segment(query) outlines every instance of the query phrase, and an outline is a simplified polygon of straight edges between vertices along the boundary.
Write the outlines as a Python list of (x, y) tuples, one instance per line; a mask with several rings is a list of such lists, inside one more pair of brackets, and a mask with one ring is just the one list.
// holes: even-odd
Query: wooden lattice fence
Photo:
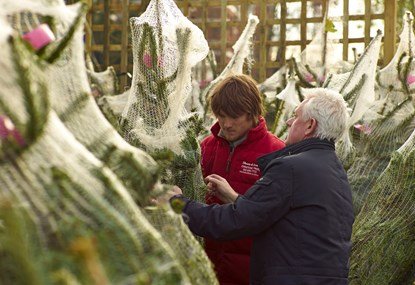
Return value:
[[(277, 70), (290, 56), (303, 50), (310, 41), (317, 24), (321, 23), (327, 8), (329, 18), (338, 32), (334, 36), (339, 39), (340, 56), (344, 60), (353, 61), (355, 55), (361, 52), (375, 34), (378, 26), (383, 27), (384, 37), (383, 53), (381, 64), (386, 64), (393, 56), (395, 50), (396, 30), (396, 14), (397, 5), (396, 0), (384, 0), (384, 4), (374, 4), (374, 0), (329, 0), (288, 0), (176, 0), (177, 5), (189, 19), (203, 30), (211, 48), (215, 53), (219, 71), (224, 67), (232, 54), (232, 47), (245, 26), (249, 12), (257, 15), (260, 21), (254, 37), (254, 55), (255, 63), (252, 69), (252, 76), (260, 82)], [(86, 49), (95, 61), (96, 65), (102, 69), (110, 65), (114, 66), (120, 76), (121, 86), (128, 86), (128, 73), (132, 73), (132, 58), (128, 19), (134, 16), (139, 16), (149, 1), (125, 0), (88, 0), (91, 9), (88, 15), (86, 31)], [(210, 74), (207, 62), (202, 65), (199, 76), (203, 79), (209, 80)], [(332, 4), (337, 4), (338, 9), (332, 9)], [(360, 9), (362, 13), (355, 13)]]

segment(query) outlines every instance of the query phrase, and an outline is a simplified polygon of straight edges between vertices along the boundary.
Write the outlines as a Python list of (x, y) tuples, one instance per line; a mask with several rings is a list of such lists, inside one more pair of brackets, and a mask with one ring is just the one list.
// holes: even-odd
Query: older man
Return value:
[[(188, 224), (191, 231), (198, 235), (217, 239), (230, 240), (250, 236), (254, 236), (250, 267), (250, 284), (289, 285), (348, 284), (348, 264), (352, 226), (354, 220), (351, 193), (346, 174), (335, 152), (335, 141), (339, 139), (345, 131), (348, 114), (346, 104), (339, 93), (325, 89), (319, 88), (310, 90), (304, 101), (296, 108), (294, 117), (288, 120), (289, 132), (285, 148), (262, 157), (258, 161), (263, 176), (243, 195), (237, 194), (223, 177), (213, 174), (205, 178), (211, 191), (224, 202), (232, 202), (222, 205), (206, 205), (189, 200), (180, 195), (175, 195), (170, 200), (180, 199), (186, 203), (183, 211), (189, 218)], [(180, 194), (180, 188), (173, 191)]]

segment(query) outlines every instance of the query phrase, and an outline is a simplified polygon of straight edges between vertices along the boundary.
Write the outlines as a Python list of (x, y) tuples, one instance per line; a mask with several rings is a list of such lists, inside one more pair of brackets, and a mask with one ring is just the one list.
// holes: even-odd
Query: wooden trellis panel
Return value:
[[(373, 11), (372, 0), (334, 0), (342, 9), (341, 13), (333, 15), (327, 0), (176, 0), (177, 5), (189, 19), (203, 30), (210, 47), (215, 52), (219, 72), (226, 65), (232, 54), (232, 46), (240, 35), (246, 24), (249, 12), (257, 15), (260, 19), (254, 38), (254, 55), (255, 63), (252, 70), (252, 76), (260, 82), (270, 75), (283, 64), (287, 58), (304, 49), (311, 39), (317, 24), (322, 22), (324, 14), (327, 8), (329, 19), (335, 24), (335, 28), (340, 31), (339, 39), (342, 50), (343, 60), (353, 61), (351, 50), (359, 44), (364, 48), (374, 35), (373, 24), (376, 20), (384, 22), (384, 40), (383, 61), (384, 65), (392, 58), (395, 50), (396, 26), (396, 0), (386, 0), (382, 11)], [(113, 65), (120, 74), (123, 87), (128, 84), (125, 74), (132, 71), (132, 61), (128, 19), (133, 16), (138, 16), (142, 11), (149, 1), (128, 0), (88, 0), (91, 7), (87, 20), (86, 48), (94, 57), (103, 70), (107, 65)], [(201, 78), (209, 80), (210, 75), (207, 61), (201, 69)], [(351, 27), (357, 24), (363, 27), (363, 35), (353, 35)], [(358, 15), (350, 12), (356, 9), (354, 5), (360, 5), (365, 7), (363, 13)]]
[(87, 18), (85, 44), (86, 50), (91, 56), (98, 70), (103, 70), (108, 66), (113, 66), (119, 75), (122, 88), (128, 85), (128, 72), (132, 73), (132, 60), (130, 39), (129, 20), (130, 17), (138, 16), (142, 11), (140, 10), (142, 1), (126, 0), (86, 0), (90, 7)]

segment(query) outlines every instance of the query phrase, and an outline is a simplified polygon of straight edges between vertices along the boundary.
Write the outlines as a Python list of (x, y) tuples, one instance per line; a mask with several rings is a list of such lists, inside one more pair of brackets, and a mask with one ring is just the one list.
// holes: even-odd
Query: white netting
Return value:
[[(325, 82), (327, 74), (332, 74), (343, 73), (349, 70), (353, 67), (350, 63), (341, 60), (335, 46), (339, 41), (336, 39), (330, 39), (330, 34), (327, 30), (327, 22), (329, 21), (326, 14), (322, 23), (319, 25), (316, 33), (312, 40), (301, 53), (299, 57), (295, 57), (296, 62), (299, 64), (295, 66), (296, 72), (302, 84), (307, 87), (320, 87)], [(328, 8), (325, 12), (328, 13)]]
[(123, 131), (127, 140), (135, 144), (142, 144), (150, 151), (166, 148), (171, 150), (177, 154), (182, 154), (180, 143), (186, 135), (186, 128), (180, 127), (180, 123), (188, 118), (184, 105), (191, 92), (191, 68), (207, 55), (208, 47), (202, 31), (189, 21), (181, 12), (173, 1), (151, 1), (145, 12), (139, 17), (130, 19), (133, 42), (134, 71), (131, 90), (129, 96), (128, 102), (123, 112)]
[(273, 122), (270, 128), (270, 131), (278, 136), (279, 138), (284, 139), (287, 133), (287, 126), (286, 122), (293, 114), (293, 112), (302, 99), (301, 98), (300, 90), (297, 81), (294, 76), (290, 76), (287, 80), (287, 84), (283, 90), (277, 94), (273, 96), (267, 96), (266, 100), (269, 102), (272, 102), (269, 109), (275, 110), (272, 118)]
[[(378, 84), (376, 91), (376, 98), (378, 98), (372, 105), (358, 126), (354, 131), (355, 140), (354, 141), (357, 146), (357, 157), (348, 171), (349, 180), (352, 186), (354, 202), (356, 211), (359, 211), (375, 181), (386, 167), (389, 161), (391, 153), (400, 147), (407, 139), (415, 126), (415, 112), (413, 95), (415, 88), (407, 79), (411, 74), (415, 74), (415, 69), (414, 58), (409, 56), (404, 56), (403, 53), (410, 54), (410, 50), (414, 49), (414, 41), (408, 39), (408, 35), (414, 38), (412, 28), (412, 15), (406, 14), (400, 43), (397, 52), (399, 56), (395, 55), (392, 61), (387, 68), (382, 69), (377, 76)], [(382, 78), (387, 81), (379, 80)], [(388, 82), (384, 85), (383, 86), (383, 82)]]
[[(62, 223), (62, 229), (52, 218), (46, 219), (48, 229), (57, 224), (56, 233), (71, 238), (77, 235), (78, 231), (67, 232), (74, 225), (81, 232), (92, 232), (101, 224), (97, 232), (100, 249), (97, 256), (103, 255), (104, 271), (110, 278), (110, 283), (139, 284), (144, 283), (177, 284), (188, 284), (190, 279), (192, 284), (213, 284), (217, 282), (209, 261), (202, 248), (183, 223), (180, 216), (172, 215), (172, 210), (158, 209), (157, 214), (145, 213), (154, 223), (159, 232), (154, 231), (126, 190), (133, 194), (136, 201), (143, 205), (148, 203), (150, 192), (157, 181), (157, 168), (151, 156), (127, 144), (104, 118), (91, 97), (83, 55), (82, 30), (85, 9), (83, 5), (67, 6), (54, 2), (55, 7), (42, 7), (41, 2), (33, 1), (22, 7), (19, 3), (6, 14), (8, 20), (19, 33), (30, 31), (32, 27), (25, 19), (35, 19), (40, 22), (49, 17), (53, 18), (51, 25), (57, 40), (39, 53), (45, 64), (44, 69), (38, 73), (48, 78), (47, 84), (51, 91), (52, 107), (64, 122), (65, 127), (56, 116), (52, 116), (45, 124), (44, 136), (37, 138), (37, 143), (30, 146), (31, 152), (26, 151), (22, 161), (16, 160), (24, 174), (14, 170), (14, 165), (6, 165), (1, 173), (1, 183), (7, 191), (20, 198), (19, 202), (27, 203), (34, 216), (39, 218), (43, 226), (43, 217), (49, 213), (69, 219), (71, 223)], [(187, 87), (187, 79), (191, 77), (189, 60), (196, 60), (192, 45), (198, 33), (193, 33), (185, 27), (186, 21), (179, 22), (177, 31), (178, 49), (181, 53), (178, 59), (177, 84), (177, 99)], [(183, 147), (185, 155), (176, 157), (176, 167), (181, 170), (174, 174), (176, 179), (182, 178), (196, 189), (197, 171), (199, 166), (197, 141), (190, 135), (176, 144)], [(18, 100), (10, 102), (17, 115), (5, 108), (13, 122), (28, 121), (27, 130), (36, 135), (41, 133), (38, 127), (39, 117), (25, 118), (25, 104)], [(18, 94), (20, 78), (10, 78), (10, 89), (3, 94)], [(77, 140), (81, 142), (116, 173), (117, 177), (81, 145)], [(172, 226), (183, 239), (178, 239), (172, 233)], [(55, 198), (57, 189), (65, 192)], [(38, 207), (42, 208), (45, 214), (38, 214)], [(178, 99), (179, 105), (174, 105), (175, 110), (183, 101)], [(9, 54), (3, 56), (8, 60), (12, 58)], [(48, 155), (54, 158), (47, 162)], [(158, 183), (155, 189), (163, 188)], [(73, 133), (76, 138), (68, 139)], [(41, 107), (47, 105), (35, 102)], [(21, 185), (14, 181), (22, 181)], [(27, 186), (33, 184), (33, 189)]]
[(258, 85), (259, 90), (266, 96), (266, 99), (272, 100), (275, 96), (275, 94), (280, 92), (284, 88), (286, 84), (286, 79), (287, 67), (288, 66), (284, 65), (270, 77), (268, 78), (263, 82), (259, 84)]
[(361, 120), (375, 100), (375, 80), (382, 36), (382, 32), (378, 31), (376, 37), (374, 37), (351, 71), (341, 75), (330, 75), (327, 79), (324, 85), (327, 88), (335, 90), (339, 92), (343, 95), (351, 110), (351, 114), (347, 124), (347, 130), (337, 145), (337, 151), (347, 168), (353, 158), (351, 153), (353, 145), (349, 132), (357, 121)]
[(391, 62), (377, 75), (378, 85), (376, 91), (376, 99), (369, 112), (354, 131), (357, 154), (348, 174), (353, 193), (353, 201), (357, 215), (353, 231), (353, 246), (352, 250), (350, 280), (351, 284), (409, 284), (413, 282), (415, 258), (414, 226), (415, 152), (415, 108), (414, 89), (409, 79), (414, 72), (414, 38), (412, 26), (412, 17), (411, 13), (406, 13), (403, 20), (404, 25), (398, 50)]
[(403, 19), (403, 29), (400, 35), (400, 39), (399, 44), (392, 60), (378, 73), (377, 80), (378, 84), (385, 87), (390, 86), (394, 86), (394, 88), (402, 88), (401, 82), (397, 79), (396, 81), (398, 69), (397, 66), (399, 61), (403, 61), (401, 57), (405, 54), (409, 57), (415, 57), (415, 47), (414, 42), (415, 38), (412, 26), (413, 20), (413, 16), (411, 12), (406, 12)]
[(301, 53), (300, 55), (295, 57), (287, 64), (290, 69), (290, 73), (295, 72), (296, 77), (291, 74), (289, 80), (285, 79), (287, 66), (280, 69), (269, 78), (259, 85), (260, 89), (266, 96), (267, 109), (267, 113), (266, 117), (268, 121), (272, 120), (270, 131), (274, 133), (281, 138), (286, 138), (287, 130), (286, 120), (291, 116), (293, 111), (303, 98), (302, 94), (308, 90), (300, 86), (311, 87), (321, 87), (326, 80), (326, 75), (330, 74), (329, 80), (333, 79), (331, 88), (339, 90), (346, 82), (349, 78), (350, 73), (336, 74), (339, 72), (345, 72), (352, 69), (352, 65), (337, 58), (338, 56), (333, 45), (339, 41), (329, 38), (330, 33), (326, 31), (327, 21), (327, 15), (325, 15), (323, 22), (319, 25), (316, 33), (312, 40)]
[(92, 96), (85, 65), (83, 37), (83, 25), (86, 6), (82, 4), (66, 6), (61, 2), (52, 4), (38, 0), (38, 1), (23, 2), (17, 1), (15, 5), (8, 3), (9, 10), (7, 15), (14, 28), (20, 32), (27, 31), (33, 27), (26, 25), (26, 18), (37, 18), (40, 23), (46, 17), (52, 17), (53, 21), (50, 24), (55, 32), (57, 40), (48, 46), (41, 56), (45, 61), (53, 63), (46, 67), (45, 71), (48, 79), (48, 86), (51, 91), (51, 101), (52, 107), (75, 137), (108, 166), (116, 172), (128, 186), (137, 203), (146, 204), (148, 193), (156, 181), (157, 167), (153, 159), (142, 151), (127, 144), (101, 113)]
[(189, 112), (195, 112), (202, 118), (204, 115), (204, 102), (201, 97), (201, 91), (198, 80), (193, 79), (192, 82), (192, 89), (191, 94), (187, 100), (185, 106), (186, 110)]
[(377, 34), (368, 46), (353, 68), (344, 84), (340, 86), (337, 82), (333, 81), (337, 78), (343, 81), (344, 77), (337, 76), (336, 78), (332, 78), (326, 87), (338, 91), (344, 96), (350, 107), (353, 110), (347, 126), (350, 127), (360, 120), (364, 114), (374, 101), (375, 99), (375, 91), (374, 89), (377, 65), (381, 44), (382, 34), (379, 30)]
[(125, 107), (128, 101), (130, 89), (121, 94), (115, 95), (105, 95), (97, 99), (97, 103), (103, 113), (108, 120), (113, 126), (121, 132), (120, 127), (120, 121)]
[(196, 113), (188, 113), (185, 108), (185, 103), (191, 93), (191, 68), (207, 54), (208, 47), (202, 32), (186, 18), (181, 13), (173, 1), (155, 1), (150, 3), (145, 13), (138, 18), (130, 18), (132, 34), (134, 65), (134, 70), (132, 86), (128, 93), (128, 101), (123, 111), (120, 128), (126, 140), (135, 145), (141, 146), (164, 164), (163, 182), (177, 185), (182, 188), (184, 192), (193, 198), (202, 199), (204, 184), (202, 180), (199, 162), (200, 149), (196, 140), (197, 135), (201, 130), (201, 120)]
[(226, 66), (220, 74), (214, 80), (210, 82), (208, 86), (203, 90), (202, 97), (206, 101), (210, 91), (220, 82), (226, 77), (232, 74), (242, 74), (244, 62), (247, 62), (248, 65), (252, 64), (252, 58), (250, 58), (252, 47), (252, 41), (253, 35), (259, 22), (259, 20), (257, 16), (250, 14), (246, 25), (243, 31), (240, 36), (236, 42), (233, 46), (233, 55)]
[(415, 184), (415, 130), (404, 144), (396, 151), (392, 153), (390, 162), (374, 184), (362, 209), (356, 219), (353, 230), (353, 245), (351, 259), (350, 284), (356, 285), (365, 284), (412, 284), (414, 276), (415, 252), (414, 232), (415, 226), (415, 198), (414, 194)]
[[(152, 280), (156, 282), (189, 284), (187, 276), (183, 269), (174, 258), (173, 253), (157, 232), (148, 222), (118, 178), (83, 146), (73, 136), (49, 107), (49, 97), (45, 72), (38, 67), (39, 60), (28, 50), (19, 37), (11, 37), (9, 25), (1, 20), (0, 27), (0, 34), (5, 34), (10, 38), (2, 37), (0, 41), (0, 64), (1, 68), (0, 111), (3, 120), (8, 117), (7, 134), (2, 132), (0, 166), (0, 185), (2, 195), (8, 195), (27, 212), (41, 238), (40, 252), (38, 261), (47, 278), (52, 278), (54, 272), (61, 269), (67, 270), (78, 282), (86, 284), (94, 273), (82, 270), (88, 261), (88, 256), (78, 254), (74, 248), (85, 240), (92, 241), (91, 246), (84, 249), (94, 256), (94, 263), (102, 269), (102, 276), (110, 283), (140, 283), (140, 280)], [(16, 255), (17, 250), (12, 248), (4, 248), (2, 243), (0, 247), (2, 258), (0, 264), (0, 279), (2, 284), (13, 278), (13, 274), (9, 269), (28, 262), (25, 256)], [(1, 227), (0, 232), (0, 240), (10, 239), (14, 233), (10, 229)], [(23, 280), (22, 284), (29, 284), (34, 281), (29, 273), (29, 279)]]
[(92, 91), (93, 96), (96, 97), (106, 95), (116, 95), (118, 91), (118, 79), (115, 70), (111, 65), (105, 71), (101, 72), (97, 72), (92, 69), (88, 69), (87, 72), (89, 81)]
[[(185, 104), (191, 94), (192, 88), (191, 68), (208, 54), (208, 45), (201, 30), (191, 23), (180, 11), (172, 0), (159, 1), (153, 0), (140, 17), (130, 19), (132, 38), (134, 69), (131, 89), (124, 95), (114, 96), (113, 101), (122, 102), (128, 93), (128, 100), (122, 113), (120, 127), (125, 139), (134, 145), (142, 147), (152, 154), (163, 166), (163, 171), (161, 175), (162, 182), (179, 186), (187, 197), (198, 200), (203, 200), (205, 193), (205, 187), (201, 173), (200, 164), (200, 149), (196, 138), (201, 129), (201, 119), (197, 117), (197, 113), (190, 113), (185, 109)], [(162, 208), (154, 209), (150, 208), (145, 211), (148, 218), (159, 231), (173, 249), (193, 284), (213, 284), (217, 283), (211, 264), (201, 246), (189, 231), (179, 216), (172, 214), (169, 210)]]

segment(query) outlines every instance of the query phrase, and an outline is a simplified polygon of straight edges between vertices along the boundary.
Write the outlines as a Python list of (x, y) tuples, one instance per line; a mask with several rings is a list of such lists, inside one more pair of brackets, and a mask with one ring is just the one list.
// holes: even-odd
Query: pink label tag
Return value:
[(30, 43), (35, 50), (36, 50), (40, 49), (56, 39), (53, 33), (47, 24), (42, 24), (38, 26), (38, 27), (31, 31), (23, 35), (23, 39)]
[(12, 121), (6, 116), (0, 115), (0, 140), (9, 140), (11, 139), (15, 141), (18, 145), (22, 147), (26, 145), (24, 138), (16, 128)]
[(415, 76), (413, 75), (408, 75), (407, 78), (407, 84), (409, 85), (415, 82)]

